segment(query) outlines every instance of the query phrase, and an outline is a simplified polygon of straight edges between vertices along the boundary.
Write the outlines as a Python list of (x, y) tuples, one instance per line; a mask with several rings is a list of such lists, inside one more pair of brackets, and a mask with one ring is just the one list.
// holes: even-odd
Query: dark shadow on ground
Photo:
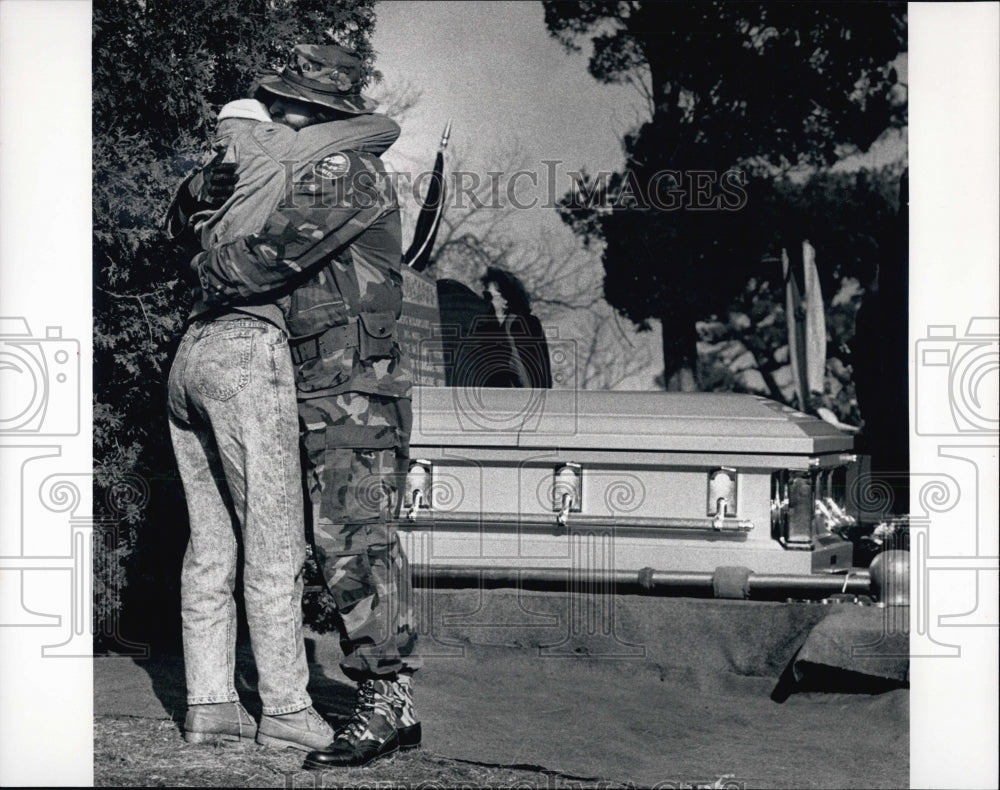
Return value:
[(813, 693), (875, 695), (899, 689), (909, 688), (909, 683), (898, 679), (873, 676), (845, 669), (807, 662), (799, 662), (796, 667), (794, 660), (788, 666), (779, 679), (770, 696), (773, 701), (780, 703), (784, 702), (793, 694), (806, 694)]
[(306, 638), (305, 643), (310, 675), (308, 690), (313, 702), (313, 707), (335, 726), (348, 718), (351, 713), (356, 695), (355, 687), (329, 677), (324, 665), (316, 659), (316, 643), (314, 639)]
[(184, 671), (183, 659), (176, 655), (156, 653), (145, 659), (133, 659), (134, 663), (146, 672), (151, 682), (154, 693), (168, 715), (179, 727), (183, 722), (186, 710)]
[[(133, 663), (145, 672), (151, 684), (152, 690), (167, 716), (180, 728), (186, 713), (186, 689), (183, 657), (174, 652), (156, 651), (147, 659), (132, 658)], [(323, 665), (317, 662), (315, 640), (306, 638), (305, 643), (309, 672), (309, 691), (315, 710), (335, 724), (349, 717), (356, 692), (354, 687), (329, 677)], [(262, 706), (258, 691), (258, 675), (249, 641), (240, 640), (237, 644), (235, 683), (241, 701), (251, 715), (259, 720), (262, 713)], [(119, 658), (107, 657), (95, 660), (123, 660)]]

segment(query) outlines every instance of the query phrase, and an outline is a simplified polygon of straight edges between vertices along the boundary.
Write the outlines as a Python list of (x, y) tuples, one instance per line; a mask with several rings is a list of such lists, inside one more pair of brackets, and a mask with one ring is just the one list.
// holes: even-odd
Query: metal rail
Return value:
[[(697, 590), (710, 593), (714, 588), (716, 572), (657, 571), (649, 567), (638, 571), (609, 570), (605, 571), (583, 571), (561, 568), (525, 568), (505, 566), (478, 567), (422, 564), (411, 566), (414, 584), (421, 587), (459, 587), (502, 586), (550, 589), (554, 587), (593, 585), (635, 588), (652, 593), (667, 594)], [(807, 575), (750, 573), (747, 579), (749, 593), (792, 593), (807, 597), (821, 597), (841, 593), (857, 595), (872, 593), (870, 576), (868, 570), (853, 570), (845, 575), (819, 574)]]
[(586, 515), (571, 513), (565, 525), (557, 524), (555, 512), (550, 519), (537, 515), (525, 516), (507, 513), (485, 513), (481, 515), (465, 513), (436, 513), (423, 515), (418, 509), (413, 518), (402, 517), (397, 523), (400, 528), (408, 529), (434, 526), (486, 528), (493, 525), (508, 528), (516, 527), (533, 529), (576, 528), (660, 529), (665, 530), (697, 531), (703, 533), (720, 533), (741, 534), (753, 531), (753, 521), (728, 517), (723, 519), (705, 518), (674, 518), (634, 517), (620, 520), (605, 516)]

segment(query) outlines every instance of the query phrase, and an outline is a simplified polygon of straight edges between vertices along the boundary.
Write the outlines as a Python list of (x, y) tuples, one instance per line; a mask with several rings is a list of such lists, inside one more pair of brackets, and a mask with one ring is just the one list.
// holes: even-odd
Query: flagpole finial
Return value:
[(450, 136), (452, 123), (452, 119), (449, 119), (443, 132), (440, 144), (440, 149), (442, 150), (446, 148), (448, 144)]

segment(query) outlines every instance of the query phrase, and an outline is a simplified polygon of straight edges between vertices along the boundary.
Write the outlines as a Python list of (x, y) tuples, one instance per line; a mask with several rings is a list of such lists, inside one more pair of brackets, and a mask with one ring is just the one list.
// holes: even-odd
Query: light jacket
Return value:
[[(353, 391), (408, 398), (412, 385), (410, 365), (395, 339), (394, 324), (402, 308), (401, 237), (398, 203), (391, 181), (377, 155), (397, 139), (399, 127), (384, 116), (366, 115), (348, 120), (310, 126), (296, 132), (280, 124), (257, 124), (249, 139), (241, 138), (234, 154), (241, 161), (237, 191), (213, 217), (198, 219), (203, 242), (233, 239), (210, 247), (194, 260), (206, 304), (218, 310), (238, 305), (275, 304), (282, 308), (296, 367), (296, 380), (299, 398), (319, 397)], [(253, 225), (266, 209), (262, 230), (237, 238), (233, 235)], [(244, 155), (255, 163), (244, 184)]]

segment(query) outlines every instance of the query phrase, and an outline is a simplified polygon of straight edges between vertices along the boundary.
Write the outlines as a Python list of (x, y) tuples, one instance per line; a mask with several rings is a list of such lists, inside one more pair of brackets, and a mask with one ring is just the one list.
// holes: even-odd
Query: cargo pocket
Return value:
[(311, 392), (334, 388), (348, 381), (353, 371), (356, 348), (346, 347), (332, 352), (324, 356), (317, 356), (307, 360), (295, 366), (296, 387), (301, 392)]
[[(366, 432), (371, 444), (382, 438), (377, 429), (360, 426), (341, 426), (328, 426), (326, 440), (326, 465), (321, 503), (321, 517), (337, 524), (354, 524), (377, 520), (383, 516), (386, 504), (386, 484), (380, 463), (382, 450), (373, 448), (344, 447), (345, 444), (365, 441)], [(366, 539), (363, 534), (350, 536), (343, 550), (348, 551), (359, 549), (352, 542)]]
[(392, 357), (395, 330), (395, 315), (390, 311), (363, 313), (359, 314), (359, 355), (361, 360), (372, 360)]
[(203, 336), (197, 341), (188, 366), (192, 382), (196, 390), (206, 397), (221, 401), (228, 400), (243, 390), (249, 382), (251, 375), (252, 349), (254, 334), (263, 330), (250, 328), (240, 328)]

